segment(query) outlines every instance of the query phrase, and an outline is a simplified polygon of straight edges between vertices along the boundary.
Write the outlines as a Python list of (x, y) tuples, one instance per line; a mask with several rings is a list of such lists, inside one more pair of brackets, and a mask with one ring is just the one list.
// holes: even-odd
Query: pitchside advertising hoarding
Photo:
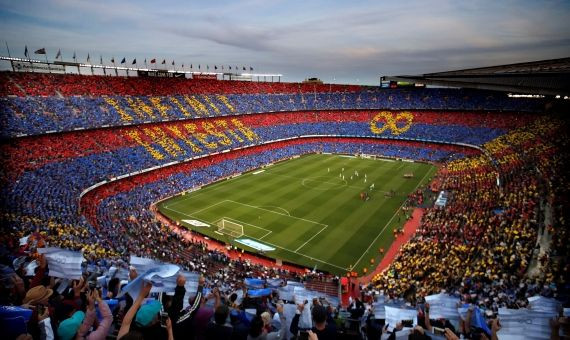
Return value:
[(44, 63), (32, 63), (28, 62), (12, 61), (13, 69), (17, 72), (30, 72), (53, 73), (65, 73), (65, 66), (61, 65), (57, 65)]

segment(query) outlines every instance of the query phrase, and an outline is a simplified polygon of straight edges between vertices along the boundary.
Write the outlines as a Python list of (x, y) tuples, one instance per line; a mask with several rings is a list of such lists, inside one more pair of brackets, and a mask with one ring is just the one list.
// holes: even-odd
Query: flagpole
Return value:
[(5, 42), (7, 48), (8, 56), (11, 57), (11, 56), (10, 52), (9, 47), (6, 39)]
[[(6, 45), (9, 58), (10, 57), (11, 59), (11, 56), (7, 41), (6, 39), (5, 41)], [(13, 73), (15, 70), (14, 71), (14, 66), (13, 61), (10, 62), (12, 69)]]
[(51, 71), (47, 57), (47, 51), (44, 55), (45, 57), (46, 63), (48, 67), (48, 72), (51, 73)]

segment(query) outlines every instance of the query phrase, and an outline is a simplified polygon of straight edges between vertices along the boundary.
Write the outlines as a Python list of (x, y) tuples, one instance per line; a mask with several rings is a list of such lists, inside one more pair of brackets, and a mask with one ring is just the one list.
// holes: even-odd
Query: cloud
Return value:
[(570, 3), (566, 1), (540, 1), (520, 0), (460, 2), (449, 0), (411, 0), (404, 3), (372, 1), (305, 0), (187, 1), (179, 0), (167, 3), (147, 0), (129, 0), (118, 2), (108, 0), (92, 1), (85, 0), (17, 1), (0, 0), (0, 27), (11, 47), (20, 52), (26, 43), (30, 48), (46, 46), (51, 52), (60, 47), (66, 56), (76, 49), (81, 54), (126, 56), (130, 58), (158, 57), (185, 63), (251, 65), (260, 71), (285, 73), (288, 81), (301, 80), (308, 76), (318, 76), (328, 81), (334, 77), (337, 81), (377, 83), (379, 75), (411, 74), (567, 56), (570, 35)]

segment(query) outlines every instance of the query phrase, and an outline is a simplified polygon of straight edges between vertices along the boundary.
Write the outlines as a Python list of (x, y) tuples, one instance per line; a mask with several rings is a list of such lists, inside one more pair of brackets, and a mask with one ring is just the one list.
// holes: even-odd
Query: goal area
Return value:
[(228, 218), (222, 218), (216, 223), (218, 228), (217, 232), (227, 235), (231, 236), (232, 238), (236, 238), (240, 237), (244, 235), (243, 226), (243, 225), (232, 221), (227, 219)]

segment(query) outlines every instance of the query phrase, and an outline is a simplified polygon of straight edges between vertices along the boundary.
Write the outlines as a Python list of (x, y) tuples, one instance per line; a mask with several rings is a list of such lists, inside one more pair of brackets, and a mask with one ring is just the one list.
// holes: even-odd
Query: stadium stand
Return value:
[[(0, 73), (1, 153), (3, 161), (0, 220), (6, 232), (2, 234), (2, 306), (13, 306), (12, 315), (30, 322), (14, 322), (5, 327), (8, 337), (30, 332), (36, 339), (51, 331), (63, 340), (86, 335), (96, 318), (101, 320), (89, 337), (167, 338), (169, 333), (175, 338), (215, 339), (226, 333), (237, 339), (267, 337), (286, 338), (311, 325), (312, 316), (320, 339), (360, 334), (362, 325), (369, 339), (380, 338), (388, 306), (404, 308), (406, 303), (415, 307), (418, 327), (406, 331), (434, 334), (434, 327), (444, 326), (469, 338), (483, 332), (489, 337), (498, 335), (500, 327), (493, 318), (504, 308), (525, 308), (534, 295), (567, 300), (568, 265), (568, 173), (568, 140), (566, 120), (543, 115), (544, 101), (509, 97), (495, 92), (453, 89), (380, 89), (357, 86), (166, 79), (157, 79), (16, 73)], [(158, 216), (151, 206), (165, 197), (294, 156), (321, 152), (351, 154), (361, 153), (440, 163), (436, 183), (451, 194), (448, 206), (428, 208), (414, 237), (403, 248), (388, 269), (362, 285), (359, 298), (344, 307), (332, 293), (340, 278), (290, 265), (278, 268), (197, 235), (188, 237)], [(129, 263), (135, 267), (136, 256), (157, 260), (156, 269), (170, 263), (195, 276), (173, 274), (174, 296), (152, 294), (171, 318), (161, 328), (158, 303), (142, 304), (152, 287), (148, 283), (124, 296), (119, 294), (120, 279), (132, 282), (146, 271), (127, 270)], [(35, 252), (45, 246), (81, 251), (87, 261), (86, 274), (76, 281), (55, 278), (47, 264), (49, 256)], [(429, 296), (443, 291), (465, 304), (473, 304), (464, 320), (430, 320)], [(540, 256), (541, 275), (530, 280), (525, 274), (531, 269), (538, 238), (551, 237), (549, 252)], [(483, 312), (490, 320), (471, 322), (471, 316)], [(402, 330), (401, 323), (390, 327), (393, 336)], [(154, 291), (164, 283), (153, 280)], [(97, 293), (93, 286), (102, 286), (103, 294)], [(222, 325), (230, 317), (232, 326)]]

